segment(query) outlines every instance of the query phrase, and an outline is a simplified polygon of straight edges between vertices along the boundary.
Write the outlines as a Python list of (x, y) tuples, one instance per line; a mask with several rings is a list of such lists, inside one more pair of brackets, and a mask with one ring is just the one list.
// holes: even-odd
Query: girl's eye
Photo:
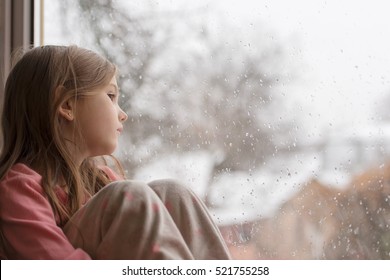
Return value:
[(107, 94), (109, 98), (113, 101), (115, 98), (117, 96), (113, 93), (109, 93)]

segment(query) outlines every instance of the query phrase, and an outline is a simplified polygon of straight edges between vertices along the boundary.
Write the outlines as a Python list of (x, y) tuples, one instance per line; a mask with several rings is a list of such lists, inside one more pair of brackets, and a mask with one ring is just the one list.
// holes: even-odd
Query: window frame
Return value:
[[(40, 23), (34, 22), (35, 6), (38, 4), (43, 7), (43, 0), (0, 0), (0, 43), (0, 63), (0, 113), (2, 113), (5, 82), (11, 67), (12, 53), (19, 48), (26, 48), (34, 44), (34, 36), (35, 26)], [(2, 140), (0, 140), (0, 144), (2, 144)]]

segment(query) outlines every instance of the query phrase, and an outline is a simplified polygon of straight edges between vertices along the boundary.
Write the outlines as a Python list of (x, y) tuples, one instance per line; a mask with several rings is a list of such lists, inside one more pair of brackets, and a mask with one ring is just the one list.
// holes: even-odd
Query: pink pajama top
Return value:
[[(74, 248), (58, 225), (50, 204), (41, 186), (41, 182), (42, 176), (24, 164), (19, 163), (14, 165), (4, 177), (0, 184), (0, 230), (4, 238), (0, 240), (0, 257), (11, 259), (91, 259), (87, 253), (79, 248)], [(113, 182), (121, 178), (108, 167), (101, 168)], [(59, 195), (66, 198), (66, 194), (59, 189)]]

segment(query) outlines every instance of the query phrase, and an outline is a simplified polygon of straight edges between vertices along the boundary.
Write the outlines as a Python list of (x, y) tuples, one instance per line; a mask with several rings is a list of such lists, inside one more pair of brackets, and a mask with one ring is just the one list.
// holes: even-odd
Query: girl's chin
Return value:
[(115, 151), (117, 146), (115, 144), (115, 146), (100, 150), (100, 151), (93, 153), (91, 153), (90, 157), (95, 157), (108, 155), (112, 155)]

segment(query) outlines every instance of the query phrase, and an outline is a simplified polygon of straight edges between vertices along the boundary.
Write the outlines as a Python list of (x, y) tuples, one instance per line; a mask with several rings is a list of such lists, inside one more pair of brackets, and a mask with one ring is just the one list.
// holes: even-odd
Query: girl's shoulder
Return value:
[(5, 185), (11, 182), (13, 183), (22, 182), (31, 182), (40, 185), (41, 179), (42, 181), (42, 176), (32, 169), (26, 165), (22, 163), (16, 163), (16, 164), (12, 166), (2, 179), (0, 182), (0, 185)]
[(42, 179), (41, 175), (26, 165), (21, 163), (18, 163), (13, 166), (10, 169), (0, 181), (0, 197), (1, 204), (5, 204), (4, 200), (12, 201), (18, 197), (22, 200), (23, 197), (44, 197), (45, 195), (41, 183)]

